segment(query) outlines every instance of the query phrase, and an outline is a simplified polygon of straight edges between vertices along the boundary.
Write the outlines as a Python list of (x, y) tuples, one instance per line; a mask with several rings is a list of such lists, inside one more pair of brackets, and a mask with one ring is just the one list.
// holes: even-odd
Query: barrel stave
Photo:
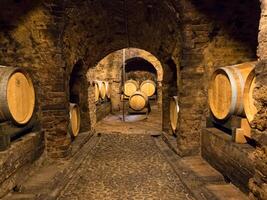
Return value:
[(257, 109), (255, 105), (255, 101), (253, 97), (253, 93), (254, 89), (256, 86), (256, 81), (255, 70), (251, 71), (245, 83), (244, 92), (244, 110), (247, 118), (250, 124), (253, 120), (255, 115), (256, 115), (257, 111)]

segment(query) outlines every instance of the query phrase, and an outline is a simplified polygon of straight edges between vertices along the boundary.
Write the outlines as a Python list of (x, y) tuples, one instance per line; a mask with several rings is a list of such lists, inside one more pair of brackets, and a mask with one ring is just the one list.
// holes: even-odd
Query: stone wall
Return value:
[[(167, 3), (156, 2), (152, 3), (143, 1), (137, 2), (130, 2), (126, 5), (121, 1), (107, 1), (103, 2), (97, 1), (76, 0), (58, 1), (54, 0), (22, 1), (14, 1), (2, 0), (0, 6), (1, 10), (0, 17), (0, 65), (23, 67), (31, 74), (36, 92), (37, 105), (36, 110), (40, 124), (40, 131), (45, 136), (40, 139), (40, 153), (37, 157), (45, 150), (45, 155), (54, 158), (60, 158), (68, 156), (71, 150), (71, 141), (68, 133), (70, 89), (69, 84), (74, 66), (79, 61), (84, 62), (78, 74), (85, 75), (89, 67), (95, 66), (105, 55), (126, 47), (133, 46), (152, 52), (162, 61), (168, 59), (168, 55), (173, 52), (173, 44), (176, 39), (178, 28), (176, 21), (177, 17), (174, 11), (168, 12), (172, 6)], [(96, 122), (96, 107), (94, 101), (94, 92), (92, 83), (85, 84), (84, 77), (80, 85), (83, 94), (80, 98), (81, 108), (84, 114), (89, 110), (89, 117), (83, 116), (82, 119), (91, 119), (82, 122), (85, 131), (93, 127)], [(20, 157), (26, 159), (25, 166), (31, 163), (24, 154)], [(118, 88), (119, 81), (114, 80), (115, 88)], [(130, 18), (127, 30), (125, 25), (128, 17)], [(159, 10), (151, 13), (151, 8)], [(146, 33), (156, 30), (152, 35)], [(156, 63), (160, 62), (156, 59), (152, 58)], [(136, 9), (140, 13), (136, 16)], [(169, 24), (167, 30), (165, 24)], [(163, 41), (162, 35), (166, 35)], [(163, 25), (158, 27), (159, 23)], [(17, 181), (12, 183), (15, 185)]]
[(9, 1), (3, 0), (0, 5), (2, 11), (0, 15), (0, 65), (15, 67), (21, 67), (28, 71), (33, 81), (36, 94), (36, 110), (37, 119), (40, 123), (40, 127), (34, 127), (38, 130), (33, 134), (28, 134), (19, 139), (12, 142), (10, 149), (1, 153), (1, 166), (2, 176), (0, 188), (0, 196), (23, 182), (31, 170), (34, 162), (41, 156), (44, 150), (52, 157), (62, 157), (67, 155), (70, 149), (70, 140), (67, 133), (68, 121), (68, 101), (65, 84), (67, 77), (64, 69), (65, 65), (61, 53), (59, 32), (57, 30), (61, 28), (60, 23), (61, 11), (57, 5), (50, 3), (44, 4), (39, 1)]
[(250, 199), (258, 199), (260, 200), (267, 199), (267, 190), (266, 186), (267, 182), (266, 178), (267, 176), (267, 153), (266, 149), (267, 143), (266, 144), (267, 138), (267, 117), (266, 112), (267, 108), (266, 104), (267, 94), (267, 70), (267, 54), (266, 50), (267, 46), (266, 41), (267, 25), (267, 19), (266, 15), (267, 11), (267, 0), (261, 0), (261, 14), (260, 25), (259, 30), (260, 30), (258, 38), (259, 44), (257, 53), (259, 58), (259, 62), (256, 67), (256, 86), (253, 96), (256, 101), (255, 102), (258, 111), (252, 123), (254, 129), (253, 133), (253, 137), (257, 142), (258, 146), (254, 154), (254, 161), (256, 165), (255, 170), (256, 172), (254, 176), (250, 181), (249, 187), (251, 192), (250, 195)]
[[(21, 184), (28, 178), (31, 173), (31, 170), (35, 167), (33, 166), (41, 165), (45, 157), (39, 159), (43, 152), (44, 146), (43, 139), (44, 135), (39, 132), (31, 132), (26, 135), (22, 138), (13, 142), (8, 150), (0, 153), (1, 157), (1, 164), (0, 169), (1, 173), (0, 180), (0, 198), (10, 191), (16, 187), (20, 187)], [(37, 158), (39, 160), (36, 162)]]
[[(109, 55), (103, 59), (95, 66), (89, 68), (86, 75), (87, 79), (87, 82), (92, 83), (96, 81), (105, 81), (109, 82), (110, 87), (111, 91), (111, 101), (107, 102), (105, 101), (96, 103), (95, 100), (95, 95), (90, 95), (88, 100), (90, 105), (91, 104), (95, 104), (90, 106), (94, 108), (88, 111), (90, 111), (91, 121), (93, 117), (95, 122), (96, 122), (102, 119), (106, 116), (111, 112), (115, 112), (115, 105), (113, 109), (109, 109), (109, 103), (114, 102), (113, 98), (119, 95), (118, 87), (121, 86), (115, 83), (120, 82), (121, 78), (121, 74), (120, 70), (121, 66), (117, 63), (115, 59), (113, 61), (113, 56)], [(94, 88), (90, 89), (89, 89), (88, 93), (92, 91), (92, 89), (94, 94)], [(93, 83), (91, 87), (93, 87)]]
[(108, 115), (111, 113), (111, 103), (110, 101), (107, 101), (97, 104), (96, 109), (96, 118), (97, 122), (101, 121), (102, 120)]
[(254, 170), (255, 166), (252, 154), (255, 150), (254, 147), (249, 144), (239, 144), (232, 141), (231, 135), (226, 134), (222, 131), (216, 128), (206, 128), (208, 129), (203, 129), (201, 137), (201, 154), (205, 160), (207, 160), (211, 166), (212, 166), (217, 170), (228, 180), (235, 185), (242, 191), (248, 194), (249, 190), (248, 185), (249, 179), (254, 176), (255, 170)]
[(252, 60), (256, 60), (257, 32), (259, 10), (258, 5), (254, 2), (246, 2), (241, 5), (240, 1), (217, 3), (219, 2), (205, 0), (201, 1), (182, 1), (180, 5), (183, 31), (183, 48), (181, 64), (181, 86), (179, 90), (180, 102), (180, 123), (178, 137), (178, 147), (181, 155), (195, 154), (199, 152), (201, 128), (205, 126), (205, 119), (208, 114), (207, 94), (207, 90), (210, 77), (214, 69), (220, 66), (225, 66)]
[(65, 86), (66, 73), (64, 69), (65, 65), (62, 57), (60, 45), (60, 32), (57, 30), (61, 28), (60, 20), (61, 18), (60, 4), (56, 5), (51, 3), (44, 4), (38, 1), (15, 2), (3, 1), (0, 6), (3, 11), (1, 14), (0, 32), (1, 44), (0, 57), (1, 65), (13, 66), (25, 68), (31, 74), (36, 92), (36, 101), (37, 99), (36, 109), (41, 125), (42, 132), (44, 132), (46, 143), (45, 143), (47, 152), (53, 156), (65, 156), (69, 149), (70, 145), (70, 141), (67, 136), (68, 118), (68, 104)]
[[(158, 97), (162, 98), (163, 122), (163, 129), (169, 131), (169, 97), (176, 95), (179, 96), (180, 111), (177, 135), (178, 148), (181, 155), (199, 154), (201, 128), (205, 127), (205, 118), (208, 114), (207, 95), (208, 80), (212, 71), (217, 67), (256, 59), (257, 34), (258, 28), (258, 0), (244, 1), (239, 0), (227, 1), (201, 0), (133, 1), (97, 1), (75, 0), (57, 1), (53, 0), (25, 1), (14, 1), (2, 0), (0, 7), (0, 65), (24, 67), (32, 76), (36, 92), (37, 105), (36, 109), (41, 125), (40, 129), (44, 136), (40, 143), (45, 147), (45, 151), (49, 157), (56, 158), (68, 156), (71, 149), (71, 142), (68, 135), (70, 90), (69, 85), (75, 63), (82, 61), (82, 66), (79, 72), (81, 76), (80, 90), (82, 94), (80, 100), (83, 118), (82, 124), (83, 130), (93, 129), (97, 120), (96, 114), (97, 110), (94, 99), (94, 89), (92, 81), (96, 79), (104, 79), (112, 82), (112, 94), (111, 98), (112, 110), (116, 111), (121, 108), (120, 100), (122, 52), (117, 50), (129, 47), (137, 48), (126, 51), (126, 59), (137, 57), (144, 58), (154, 66), (158, 73), (159, 86), (162, 90)], [(266, 79), (265, 75), (266, 61), (266, 1), (262, 0), (262, 14), (259, 39), (258, 55), (261, 61), (257, 67), (257, 87), (255, 91), (255, 96), (259, 111), (254, 123), (254, 137), (258, 144), (254, 159), (258, 162), (256, 173), (250, 184), (252, 198), (265, 199), (266, 157), (265, 137), (266, 127)], [(100, 61), (114, 51), (114, 55), (106, 57), (107, 61)], [(87, 73), (87, 82), (85, 77)]]

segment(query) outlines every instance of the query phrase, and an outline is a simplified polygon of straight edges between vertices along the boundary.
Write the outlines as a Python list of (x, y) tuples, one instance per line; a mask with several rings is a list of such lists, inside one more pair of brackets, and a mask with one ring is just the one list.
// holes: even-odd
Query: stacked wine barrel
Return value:
[(0, 66), (0, 122), (7, 121), (13, 121), (17, 125), (24, 125), (28, 123), (32, 118), (35, 105), (35, 93), (31, 78), (29, 76), (24, 70), (20, 68), (8, 67)]
[(233, 115), (241, 116), (247, 118), (250, 123), (253, 119), (257, 111), (252, 95), (255, 84), (255, 72), (254, 70), (256, 62), (247, 62), (241, 64), (219, 68), (215, 70), (211, 78), (211, 81), (209, 89), (209, 104), (212, 115), (219, 121), (224, 121)]
[(153, 81), (149, 80), (144, 81), (139, 85), (137, 81), (133, 80), (127, 80), (124, 85), (124, 96), (126, 96), (126, 98), (129, 98), (129, 107), (136, 111), (142, 111), (146, 106), (147, 108), (149, 97), (150, 97), (154, 95), (156, 90), (156, 85)]
[(156, 86), (155, 82), (150, 80), (145, 80), (147, 81), (143, 81), (140, 85), (140, 91), (144, 93), (149, 97), (153, 96), (155, 94), (156, 90)]
[(109, 82), (105, 82), (106, 90), (106, 96), (109, 100), (111, 96), (111, 90)]
[(148, 98), (146, 94), (140, 91), (136, 91), (133, 95), (130, 96), (129, 100), (129, 104), (130, 108), (131, 108), (136, 111), (141, 111), (147, 106), (148, 102)]
[(139, 88), (139, 85), (137, 81), (133, 80), (127, 80), (124, 85), (124, 95), (128, 97), (132, 96)]
[(99, 97), (100, 93), (99, 90), (99, 86), (96, 81), (94, 85), (95, 93), (95, 102), (98, 102), (99, 101)]
[(109, 82), (105, 81), (94, 81), (95, 93), (95, 102), (99, 102), (100, 100), (101, 98), (101, 100), (110, 99), (110, 86)]
[(70, 103), (70, 125), (69, 130), (72, 137), (76, 137), (79, 133), (80, 129), (80, 110), (78, 105), (73, 103)]

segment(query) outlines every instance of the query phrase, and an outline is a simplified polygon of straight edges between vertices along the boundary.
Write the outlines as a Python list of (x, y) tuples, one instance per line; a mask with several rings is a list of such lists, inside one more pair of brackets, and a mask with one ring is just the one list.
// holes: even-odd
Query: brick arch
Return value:
[[(94, 66), (88, 67), (87, 78), (87, 82), (91, 82), (95, 80), (101, 80), (108, 81), (112, 82), (112, 96), (111, 100), (112, 106), (112, 111), (115, 112), (121, 109), (120, 97), (121, 79), (122, 55), (122, 48), (121, 50), (117, 50), (107, 55)], [(136, 48), (126, 48), (126, 61), (130, 59), (139, 58), (143, 59), (150, 63), (155, 69), (158, 73), (158, 84), (161, 88), (161, 82), (163, 74), (163, 69), (161, 64), (157, 58), (150, 53), (144, 50)], [(96, 109), (94, 105), (93, 97), (89, 95), (89, 101), (91, 109), (90, 116), (91, 114), (91, 119), (95, 118), (95, 111)], [(162, 90), (159, 88), (159, 104), (161, 108)], [(91, 124), (95, 124), (95, 120), (92, 120)], [(92, 90), (89, 86), (89, 90), (92, 94)]]
[(138, 57), (145, 60), (153, 65), (157, 72), (157, 79), (158, 81), (162, 81), (163, 79), (163, 75), (164, 71), (163, 67), (161, 63), (156, 56), (155, 56), (151, 53), (145, 50), (137, 48), (126, 48), (129, 49), (129, 55), (127, 56), (127, 60), (133, 59), (134, 58), (138, 58)]

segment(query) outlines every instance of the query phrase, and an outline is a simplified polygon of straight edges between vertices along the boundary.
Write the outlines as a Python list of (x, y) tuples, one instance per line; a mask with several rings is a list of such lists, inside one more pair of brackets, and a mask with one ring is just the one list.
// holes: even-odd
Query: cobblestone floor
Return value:
[(162, 122), (161, 124), (162, 119), (161, 114), (158, 110), (156, 105), (155, 107), (155, 105), (151, 107), (153, 111), (149, 114), (147, 118), (142, 120), (138, 120), (138, 118), (140, 119), (145, 118), (145, 115), (126, 115), (126, 122), (122, 123), (122, 116), (120, 112), (116, 115), (109, 115), (96, 125), (96, 132), (109, 133), (113, 133), (115, 132), (123, 134), (149, 134), (159, 132), (161, 132), (162, 128)]
[(144, 135), (106, 134), (102, 134), (100, 143), (95, 147), (91, 153), (90, 159), (85, 160), (83, 164), (76, 173), (74, 178), (70, 181), (65, 189), (61, 193), (59, 200), (82, 200), (127, 199), (163, 199), (170, 200), (174, 199), (183, 200), (192, 199), (185, 187), (183, 186), (178, 177), (158, 149), (152, 137), (148, 135)]

